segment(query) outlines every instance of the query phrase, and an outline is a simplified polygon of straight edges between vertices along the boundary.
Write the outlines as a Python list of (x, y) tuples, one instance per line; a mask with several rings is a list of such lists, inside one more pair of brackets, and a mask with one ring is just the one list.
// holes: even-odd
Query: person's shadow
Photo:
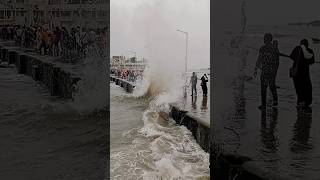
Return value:
[(306, 151), (312, 149), (312, 144), (309, 143), (310, 132), (312, 121), (312, 113), (304, 111), (305, 110), (298, 109), (297, 114), (297, 120), (295, 124), (294, 125), (293, 132), (293, 136), (290, 143), (290, 148), (292, 152), (296, 152), (297, 153)]
[(262, 150), (264, 150), (262, 151), (268, 150), (268, 152), (275, 153), (278, 149), (279, 145), (279, 141), (277, 136), (275, 134), (275, 130), (278, 120), (278, 109), (276, 108), (271, 108), (273, 109), (269, 109), (263, 110), (261, 112), (261, 129), (260, 131), (261, 141), (264, 147)]

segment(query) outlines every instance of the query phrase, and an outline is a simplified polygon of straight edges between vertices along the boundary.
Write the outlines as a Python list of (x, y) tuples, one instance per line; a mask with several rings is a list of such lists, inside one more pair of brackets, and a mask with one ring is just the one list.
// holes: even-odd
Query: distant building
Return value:
[(108, 18), (109, 10), (109, 0), (49, 0), (48, 11), (48, 17), (52, 23), (52, 26), (56, 26), (59, 25), (68, 27), (72, 27), (78, 26), (88, 28), (94, 28), (98, 27), (102, 28), (107, 26), (109, 22), (109, 16)]
[(6, 24), (29, 25), (40, 25), (47, 24), (51, 27), (58, 26), (64, 26), (68, 28), (78, 26), (88, 28), (102, 28), (107, 26), (109, 22), (109, 0), (4, 0), (0, 1), (0, 25)]
[(48, 2), (48, 0), (15, 0), (14, 6), (15, 12), (15, 24), (20, 25), (41, 25), (47, 23), (46, 13)]
[(115, 64), (121, 63), (125, 63), (123, 62), (127, 59), (126, 58), (125, 56), (112, 56), (112, 63), (117, 63)]
[(1, 2), (0, 5), (0, 25), (11, 24), (15, 23), (14, 22), (14, 9), (9, 3)]
[(132, 57), (127, 59), (125, 56), (112, 56), (111, 67), (113, 69), (121, 69), (126, 68), (124, 69), (140, 70), (144, 70), (147, 64), (145, 59), (143, 57), (142, 61), (139, 61), (135, 60), (135, 62), (131, 62)]

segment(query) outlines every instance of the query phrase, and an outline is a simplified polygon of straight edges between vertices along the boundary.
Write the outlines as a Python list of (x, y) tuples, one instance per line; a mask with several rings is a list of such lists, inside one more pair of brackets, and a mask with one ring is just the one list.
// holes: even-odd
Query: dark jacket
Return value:
[[(313, 57), (309, 59), (305, 59), (304, 54), (303, 56), (303, 51), (301, 47), (302, 46), (299, 46), (295, 47), (290, 56), (290, 57), (294, 62), (292, 67), (297, 66), (297, 77), (309, 77), (309, 66), (315, 62), (314, 55)], [(306, 48), (306, 49), (309, 53), (314, 54), (313, 50), (309, 48)]]
[(201, 79), (202, 83), (201, 81), (201, 86), (206, 87), (207, 85), (208, 79), (204, 76), (203, 75)]

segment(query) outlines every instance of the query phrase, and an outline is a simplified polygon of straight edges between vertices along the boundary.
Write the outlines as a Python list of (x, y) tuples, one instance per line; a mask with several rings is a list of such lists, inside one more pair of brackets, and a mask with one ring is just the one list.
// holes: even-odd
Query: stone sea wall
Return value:
[[(204, 121), (199, 118), (194, 116), (187, 112), (182, 110), (175, 106), (175, 105), (171, 104), (171, 110), (169, 114), (161, 114), (162, 118), (166, 118), (170, 117), (175, 120), (177, 124), (182, 125), (183, 125), (189, 130), (190, 130), (193, 136), (196, 140), (199, 145), (207, 152), (209, 151), (210, 141), (210, 125)], [(135, 85), (133, 83), (123, 79), (114, 76), (110, 76), (110, 81), (116, 82), (114, 83), (124, 88), (129, 93), (133, 92), (133, 89)]]
[(76, 85), (80, 78), (75, 72), (69, 71), (61, 63), (57, 63), (56, 60), (57, 58), (46, 56), (41, 56), (34, 53), (29, 53), (27, 49), (23, 50), (19, 48), (14, 46), (13, 42), (6, 42), (4, 43), (0, 43), (0, 57), (2, 61), (8, 62), (9, 65), (14, 64), (19, 74), (24, 74), (31, 77), (36, 81), (42, 82), (50, 91), (51, 95), (67, 99), (71, 99), (76, 90)]

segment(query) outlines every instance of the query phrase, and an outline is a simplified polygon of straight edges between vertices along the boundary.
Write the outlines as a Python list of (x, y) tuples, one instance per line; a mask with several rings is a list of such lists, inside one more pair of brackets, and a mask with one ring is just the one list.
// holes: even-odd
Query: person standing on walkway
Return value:
[(22, 28), (21, 37), (21, 47), (25, 47), (25, 43), (26, 35), (25, 37), (26, 33), (26, 29), (25, 24)]
[(278, 104), (278, 99), (276, 85), (275, 83), (276, 79), (276, 75), (278, 67), (278, 60), (277, 62), (278, 53), (276, 49), (272, 43), (273, 36), (271, 34), (267, 33), (264, 37), (264, 45), (259, 49), (259, 53), (254, 72), (254, 77), (258, 76), (257, 75), (257, 70), (260, 69), (261, 71), (260, 77), (261, 85), (261, 104), (258, 109), (265, 109), (267, 104), (267, 88), (269, 87), (273, 96), (273, 106), (277, 106)]
[(292, 52), (290, 56), (290, 57), (293, 61), (293, 65), (290, 70), (290, 76), (293, 80), (293, 81), (297, 96), (297, 108), (301, 107), (308, 108), (312, 103), (312, 85), (310, 77), (309, 66), (315, 62), (314, 54), (313, 50), (309, 48), (309, 45), (308, 40), (304, 39), (300, 41), (300, 46), (295, 47)]
[(207, 97), (207, 93), (208, 89), (207, 86), (208, 78), (206, 74), (204, 74), (201, 79), (201, 85), (203, 93), (203, 96)]
[(7, 25), (3, 25), (5, 26), (2, 28), (2, 39), (6, 41), (8, 38), (7, 39), (8, 34), (8, 30)]
[(76, 45), (77, 55), (80, 56), (81, 50), (81, 36), (80, 32), (81, 34), (80, 30), (81, 32), (80, 26), (77, 26), (77, 29), (75, 31)]
[(195, 96), (197, 96), (197, 87), (196, 89), (197, 84), (197, 80), (198, 80), (197, 76), (195, 72), (194, 71), (191, 77), (190, 82), (192, 88), (192, 92), (191, 96), (193, 96), (194, 95), (194, 91), (195, 92)]
[(16, 32), (17, 41), (20, 46), (22, 46), (22, 34), (23, 32), (21, 27), (19, 25)]
[(60, 43), (62, 35), (62, 33), (59, 27), (57, 25), (56, 28), (54, 32), (54, 45), (53, 43), (54, 47), (54, 56), (59, 56), (60, 54)]
[(36, 48), (39, 49), (40, 49), (41, 42), (41, 38), (42, 28), (41, 27), (37, 27), (36, 36)]
[(42, 49), (44, 49), (44, 55), (48, 54), (47, 53), (47, 48), (48, 38), (48, 34), (44, 27), (41, 28), (40, 40), (40, 42), (41, 40), (39, 49), (40, 53), (41, 56), (42, 52)]

